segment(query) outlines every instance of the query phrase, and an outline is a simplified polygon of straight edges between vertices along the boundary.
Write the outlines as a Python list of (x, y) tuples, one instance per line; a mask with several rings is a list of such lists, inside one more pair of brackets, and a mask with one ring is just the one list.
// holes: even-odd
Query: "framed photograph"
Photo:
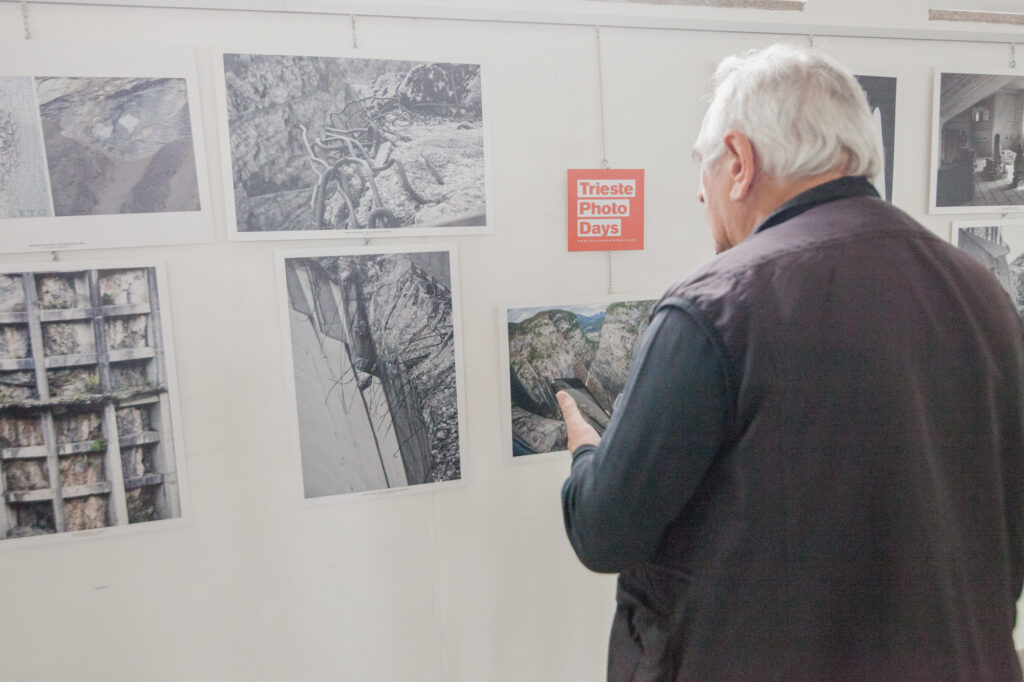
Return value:
[(158, 527), (183, 521), (186, 507), (184, 461), (167, 291), (162, 265), (151, 263), (74, 263), (2, 266), (0, 276), (0, 548), (58, 538), (75, 538)]
[(619, 295), (581, 298), (550, 303), (504, 305), (499, 314), (499, 336), (502, 346), (500, 356), (508, 362), (502, 373), (502, 398), (506, 462), (543, 461), (566, 454), (567, 440), (563, 419), (555, 397), (557, 390), (568, 390), (577, 400), (585, 417), (600, 431), (610, 416), (616, 399), (623, 390), (633, 356), (649, 323), (652, 310), (660, 296)]
[(300, 460), (302, 497), (307, 500), (359, 493), (428, 490), (462, 480), (462, 449), (465, 442), (458, 281), (454, 246), (424, 249), (368, 247), (297, 252), (278, 252), (277, 259), (289, 394), (294, 408), (296, 449)]
[(892, 200), (894, 168), (895, 132), (897, 89), (897, 78), (888, 76), (855, 75), (865, 93), (866, 93), (876, 132), (882, 146), (882, 153), (884, 161), (884, 173), (873, 180), (880, 196), (891, 203)]
[(220, 52), (216, 54), (220, 121), (229, 237), (238, 240), (479, 234), (489, 232), (490, 183), (485, 76), (481, 63), (372, 57), (361, 51), (347, 56), (313, 56)]
[(0, 45), (0, 252), (43, 251), (206, 242), (213, 240), (206, 160), (196, 79), (195, 54), (188, 50), (128, 46), (55, 44), (27, 41)]
[(1024, 219), (1014, 221), (954, 221), (952, 227), (953, 244), (968, 253), (980, 262), (986, 265), (1001, 283), (1016, 305), (1018, 312), (1024, 316)]
[(934, 87), (930, 203), (930, 213), (1004, 213), (1024, 210), (1024, 92), (1024, 76), (1016, 71), (977, 73), (942, 72), (936, 70)]

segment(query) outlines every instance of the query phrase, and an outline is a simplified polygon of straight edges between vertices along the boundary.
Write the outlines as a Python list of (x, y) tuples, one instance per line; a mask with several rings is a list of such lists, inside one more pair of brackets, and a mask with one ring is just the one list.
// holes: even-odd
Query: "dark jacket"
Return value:
[(655, 309), (680, 306), (707, 323), (725, 358), (731, 416), (723, 443), (650, 559), (620, 573), (608, 675), (613, 680), (1021, 679), (1012, 639), (1024, 557), (1024, 347), (1018, 314), (1002, 288), (986, 269), (880, 199), (859, 197), (824, 203), (752, 236), (671, 288)]

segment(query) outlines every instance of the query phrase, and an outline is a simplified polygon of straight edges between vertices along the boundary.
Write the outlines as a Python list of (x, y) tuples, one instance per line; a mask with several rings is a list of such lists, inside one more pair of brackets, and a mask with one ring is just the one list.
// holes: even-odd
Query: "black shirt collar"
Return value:
[(754, 233), (760, 232), (787, 221), (814, 207), (837, 200), (855, 197), (879, 197), (878, 193), (865, 176), (847, 176), (824, 183), (799, 194), (783, 204), (759, 225), (755, 228)]

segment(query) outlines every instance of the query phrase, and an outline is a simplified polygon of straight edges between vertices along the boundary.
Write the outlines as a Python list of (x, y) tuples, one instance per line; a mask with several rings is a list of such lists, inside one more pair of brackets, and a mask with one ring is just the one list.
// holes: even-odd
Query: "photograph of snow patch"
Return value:
[(448, 482), (461, 479), (460, 399), (457, 365), (458, 335), (452, 251), (382, 251), (369, 248), (355, 252), (280, 256), (279, 269), (284, 281), (282, 299), (288, 335), (304, 495), (305, 499)]
[(36, 84), (55, 215), (64, 216), (200, 211), (200, 202), (186, 86), (184, 78), (36, 77)]
[(513, 457), (563, 451), (568, 447), (565, 427), (552, 384), (557, 380), (566, 380), (580, 386), (578, 390), (596, 405), (591, 415), (580, 405), (585, 417), (599, 424), (610, 416), (614, 402), (624, 387), (630, 364), (649, 321), (656, 298), (644, 300), (607, 300), (585, 303), (506, 308), (505, 321), (508, 359), (510, 426)]
[(377, 59), (226, 53), (222, 55), (224, 104), (221, 114), (229, 149), (226, 183), (231, 192), (236, 236), (276, 238), (427, 234), (480, 231), (487, 223), (487, 182), (481, 65), (475, 64)]
[(973, 222), (955, 222), (953, 226), (956, 245), (982, 263), (995, 275), (1010, 296), (1018, 311), (1024, 317), (1024, 222), (1014, 222), (988, 223), (972, 221)]
[(148, 526), (181, 518), (183, 505), (181, 449), (168, 318), (161, 273), (156, 266), (123, 264), (85, 268), (52, 264), (41, 267), (9, 266), (0, 278), (0, 543), (60, 537), (88, 531), (90, 535)]

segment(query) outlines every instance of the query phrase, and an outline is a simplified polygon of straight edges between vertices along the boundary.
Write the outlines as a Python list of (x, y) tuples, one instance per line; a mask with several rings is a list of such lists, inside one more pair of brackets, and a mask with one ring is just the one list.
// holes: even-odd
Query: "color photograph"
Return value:
[(507, 416), (513, 458), (564, 451), (567, 445), (565, 426), (555, 396), (557, 390), (566, 390), (575, 397), (587, 421), (600, 431), (607, 424), (616, 398), (623, 390), (631, 361), (647, 326), (656, 298), (637, 300), (605, 299), (554, 305), (507, 307), (502, 322), (502, 333), (508, 365)]
[(111, 45), (14, 41), (0, 45), (0, 253), (43, 251), (48, 254), (72, 250), (198, 243), (213, 241), (213, 225), (194, 51), (169, 46)]
[(55, 212), (59, 216), (198, 211), (200, 204), (185, 79), (119, 78), (63, 78), (37, 77), (36, 84)]
[(44, 268), (9, 269), (0, 275), (0, 472), (3, 494), (0, 504), (0, 547), (3, 540), (120, 529), (182, 518), (180, 442), (177, 432), (173, 360), (168, 344), (170, 323), (162, 296), (161, 276), (156, 266), (99, 266), (87, 269), (53, 264)]

